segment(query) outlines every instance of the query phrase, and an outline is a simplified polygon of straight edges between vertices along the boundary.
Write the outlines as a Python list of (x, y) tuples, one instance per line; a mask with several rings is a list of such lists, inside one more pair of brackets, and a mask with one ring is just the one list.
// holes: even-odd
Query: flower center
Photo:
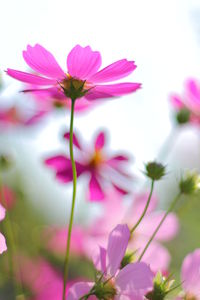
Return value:
[(101, 165), (104, 160), (103, 157), (102, 152), (98, 150), (97, 149), (94, 153), (94, 154), (89, 163), (89, 165), (92, 169), (96, 169), (99, 165)]
[(74, 78), (67, 74), (67, 77), (65, 78), (59, 83), (61, 88), (62, 88), (65, 95), (70, 98), (70, 99), (75, 100), (84, 96), (89, 90), (90, 89), (86, 89), (86, 81), (80, 80), (76, 78)]

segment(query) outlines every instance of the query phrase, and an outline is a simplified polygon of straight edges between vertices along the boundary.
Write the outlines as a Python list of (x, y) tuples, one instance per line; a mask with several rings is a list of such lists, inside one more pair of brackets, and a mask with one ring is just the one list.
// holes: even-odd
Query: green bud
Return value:
[(179, 183), (179, 188), (181, 193), (187, 195), (192, 194), (197, 191), (200, 187), (200, 178), (198, 174), (194, 172), (189, 172), (182, 177)]
[(150, 162), (145, 165), (146, 171), (145, 173), (146, 175), (147, 176), (153, 180), (160, 180), (164, 175), (165, 177), (165, 166), (164, 166), (160, 163), (154, 162)]
[(6, 170), (10, 168), (12, 164), (12, 162), (9, 156), (4, 155), (0, 155), (0, 170)]
[(163, 277), (161, 273), (159, 271), (154, 279), (154, 283), (153, 290), (146, 295), (146, 298), (150, 300), (161, 300), (165, 299), (166, 295), (169, 293), (174, 282), (174, 280), (169, 280), (169, 278), (167, 278)]
[(93, 288), (92, 293), (94, 295), (98, 298), (97, 299), (107, 300), (114, 299), (114, 297), (116, 294), (116, 290), (110, 280), (103, 282), (97, 282)]
[(90, 89), (85, 89), (85, 85), (86, 81), (84, 81), (71, 77), (67, 77), (69, 78), (65, 78), (60, 84), (60, 85), (63, 90), (63, 91), (66, 96), (67, 97), (73, 100), (75, 100), (84, 96), (89, 90)]
[(125, 266), (133, 262), (134, 260), (134, 256), (135, 252), (127, 252), (121, 262), (120, 269), (124, 268)]
[(177, 123), (181, 125), (189, 122), (190, 116), (190, 111), (188, 109), (184, 108), (183, 108), (179, 110), (176, 115), (176, 119)]

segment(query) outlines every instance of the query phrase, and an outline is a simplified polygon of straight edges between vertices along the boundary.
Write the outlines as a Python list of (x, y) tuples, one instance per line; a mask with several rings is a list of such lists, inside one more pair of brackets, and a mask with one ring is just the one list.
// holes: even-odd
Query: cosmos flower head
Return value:
[[(127, 194), (129, 191), (125, 185), (124, 182), (130, 180), (131, 177), (126, 171), (127, 164), (130, 160), (128, 156), (122, 153), (116, 154), (109, 153), (106, 149), (106, 133), (102, 131), (97, 134), (95, 138), (94, 143), (90, 148), (82, 143), (76, 134), (74, 134), (73, 139), (76, 152), (75, 157), (77, 173), (77, 177), (80, 177), (82, 174), (89, 175), (89, 186), (88, 197), (90, 201), (100, 201), (106, 198), (105, 197), (107, 186), (111, 184), (115, 189), (117, 191), (122, 194)], [(60, 181), (65, 183), (68, 182), (72, 182), (73, 177), (70, 159), (68, 156), (61, 155), (58, 155), (47, 158), (44, 163), (49, 167), (56, 171), (56, 178)], [(69, 131), (63, 136), (69, 141)]]
[(95, 265), (98, 271), (99, 271), (98, 276), (94, 282), (81, 282), (77, 283), (70, 288), (67, 298), (69, 300), (75, 300), (79, 299), (85, 295), (89, 295), (87, 299), (117, 299), (121, 300), (125, 299), (129, 300), (134, 299), (142, 300), (147, 293), (153, 289), (153, 274), (148, 265), (142, 262), (128, 264), (120, 270), (121, 262), (125, 254), (130, 236), (130, 231), (126, 224), (119, 224), (113, 229), (109, 235), (107, 248), (99, 247), (99, 254), (95, 260)]
[(141, 86), (139, 83), (134, 83), (130, 82), (110, 84), (104, 84), (118, 80), (127, 76), (135, 70), (136, 66), (134, 62), (123, 59), (119, 60), (100, 70), (99, 69), (101, 65), (101, 54), (97, 51), (93, 51), (90, 46), (83, 47), (77, 44), (70, 52), (67, 57), (67, 70), (66, 72), (61, 68), (52, 54), (39, 44), (33, 46), (27, 45), (27, 50), (23, 51), (23, 57), (28, 66), (34, 71), (42, 75), (38, 75), (7, 68), (7, 74), (12, 77), (25, 83), (36, 85), (35, 91), (48, 91), (52, 93), (55, 92), (60, 91), (68, 98), (74, 99), (83, 98), (90, 100), (100, 99), (120, 96), (134, 92)]
[(185, 83), (185, 89), (183, 95), (173, 94), (170, 96), (170, 100), (176, 112), (176, 119), (179, 125), (180, 124), (184, 124), (189, 122), (193, 124), (198, 125), (200, 124), (200, 84), (197, 79), (190, 78), (192, 79), (188, 79)]

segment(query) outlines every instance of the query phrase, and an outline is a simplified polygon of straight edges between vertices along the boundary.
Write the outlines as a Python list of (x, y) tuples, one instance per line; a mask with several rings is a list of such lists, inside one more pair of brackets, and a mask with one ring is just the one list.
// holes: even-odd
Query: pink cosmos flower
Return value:
[(182, 287), (183, 287), (185, 294), (184, 300), (185, 299), (191, 299), (200, 300), (200, 249), (196, 249), (193, 253), (188, 254), (185, 258), (182, 265), (181, 274)]
[[(102, 217), (97, 218), (91, 226), (88, 236), (87, 246), (86, 250), (89, 256), (96, 251), (95, 244), (100, 244), (105, 246), (108, 235), (110, 231), (117, 222), (124, 222), (128, 224), (129, 228), (132, 228), (142, 214), (148, 198), (148, 194), (146, 193), (135, 195), (133, 204), (127, 208), (124, 205), (124, 201), (114, 191), (110, 191), (104, 204), (104, 212)], [(179, 228), (178, 220), (174, 213), (171, 213), (161, 227), (154, 240), (149, 247), (142, 260), (150, 265), (152, 270), (156, 273), (158, 271), (166, 272), (170, 262), (170, 255), (168, 251), (160, 242), (172, 240), (176, 235)], [(128, 249), (129, 253), (134, 253), (133, 260), (136, 260), (142, 251), (163, 216), (164, 212), (157, 210), (157, 198), (153, 195), (148, 209), (146, 215), (129, 240)]]
[(183, 96), (180, 96), (176, 94), (172, 94), (170, 97), (172, 104), (177, 111), (178, 112), (183, 109), (186, 109), (190, 114), (189, 118), (189, 122), (198, 125), (200, 124), (200, 84), (197, 80), (193, 79), (188, 79), (185, 84), (185, 91)]
[[(136, 66), (133, 61), (128, 61), (124, 59), (115, 62), (99, 71), (101, 64), (101, 57), (100, 53), (91, 49), (90, 46), (84, 47), (77, 45), (69, 52), (67, 59), (67, 72), (64, 72), (57, 62), (52, 54), (40, 45), (36, 44), (34, 47), (28, 45), (26, 51), (23, 51), (23, 58), (30, 68), (36, 72), (42, 75), (42, 76), (11, 69), (7, 69), (7, 74), (16, 79), (26, 83), (32, 84), (38, 87), (34, 90), (43, 90), (53, 92), (60, 90), (69, 98), (79, 98), (84, 96), (88, 100), (99, 99), (120, 96), (133, 92), (140, 88), (140, 84), (128, 82), (111, 84), (103, 84), (118, 80), (127, 76), (135, 70)], [(72, 89), (73, 91), (73, 97), (72, 94)]]
[(143, 300), (145, 295), (153, 289), (153, 274), (148, 266), (144, 262), (127, 264), (124, 268), (120, 269), (121, 263), (124, 257), (130, 236), (130, 232), (126, 224), (121, 225), (117, 225), (109, 235), (107, 249), (100, 247), (99, 250), (99, 255), (96, 257), (95, 264), (97, 268), (101, 273), (100, 277), (94, 282), (83, 282), (77, 283), (70, 288), (67, 298), (69, 300), (75, 300), (79, 299), (88, 293), (93, 294), (86, 299), (92, 300), (95, 299), (104, 299), (127, 300), (131, 299), (138, 300)]
[[(128, 189), (125, 185), (126, 181), (130, 180), (130, 175), (125, 172), (124, 169), (125, 165), (129, 162), (129, 158), (127, 155), (121, 154), (114, 155), (112, 156), (107, 153), (105, 149), (106, 141), (106, 137), (105, 132), (100, 132), (95, 139), (93, 148), (89, 149), (83, 146), (78, 137), (74, 133), (74, 145), (76, 149), (75, 158), (76, 162), (77, 176), (78, 177), (82, 174), (89, 174), (89, 191), (88, 196), (90, 201), (100, 201), (105, 199), (105, 194), (104, 189), (110, 182), (114, 188), (119, 192), (123, 194), (128, 193)], [(46, 165), (56, 171), (56, 177), (62, 182), (71, 182), (73, 178), (70, 157), (62, 155), (58, 155), (49, 158), (45, 160)], [(68, 141), (69, 137), (69, 133), (65, 133), (65, 137)]]
[[(5, 238), (1, 232), (0, 234), (0, 254), (1, 254), (5, 251), (7, 250), (6, 242)], [(5, 217), (5, 213), (6, 213), (5, 209), (1, 204), (0, 206), (0, 221), (2, 221)]]

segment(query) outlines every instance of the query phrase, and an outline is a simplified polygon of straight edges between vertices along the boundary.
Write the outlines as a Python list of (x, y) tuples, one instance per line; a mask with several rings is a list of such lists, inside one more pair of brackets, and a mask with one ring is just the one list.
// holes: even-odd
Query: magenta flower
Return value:
[[(105, 194), (104, 189), (110, 182), (116, 190), (121, 193), (124, 194), (128, 193), (128, 190), (126, 186), (124, 188), (124, 181), (130, 179), (130, 175), (127, 174), (124, 170), (125, 165), (130, 161), (127, 155), (121, 154), (111, 156), (105, 151), (106, 139), (105, 132), (100, 132), (95, 139), (93, 148), (89, 149), (83, 146), (78, 137), (74, 133), (74, 145), (76, 148), (76, 159), (77, 178), (82, 174), (88, 174), (90, 178), (89, 179), (89, 191), (88, 196), (90, 201), (100, 201), (105, 198)], [(46, 165), (56, 171), (56, 177), (62, 182), (71, 182), (73, 177), (72, 176), (72, 171), (70, 159), (68, 156), (61, 155), (57, 155), (49, 158), (45, 160)], [(69, 137), (69, 133), (65, 133), (65, 137), (68, 141)]]
[(0, 195), (0, 204), (8, 210), (13, 208), (15, 204), (16, 200), (15, 194), (14, 193), (11, 188), (5, 185), (2, 188), (2, 192), (4, 196), (2, 200), (2, 195)]
[(185, 84), (185, 91), (183, 96), (180, 96), (176, 94), (172, 94), (170, 98), (172, 104), (178, 113), (179, 112), (183, 112), (182, 116), (183, 116), (182, 118), (184, 118), (184, 114), (185, 111), (185, 116), (188, 120), (190, 122), (194, 124), (199, 125), (200, 123), (200, 84), (197, 80), (193, 79), (188, 79)]
[[(105, 246), (108, 235), (110, 231), (115, 225), (118, 222), (126, 222), (131, 229), (136, 222), (137, 222), (143, 211), (148, 197), (148, 193), (137, 194), (133, 199), (133, 204), (127, 209), (124, 205), (124, 201), (112, 191), (108, 195), (106, 201), (104, 201), (104, 211), (103, 216), (99, 217), (92, 223), (87, 242), (86, 252), (90, 255), (96, 251), (97, 251), (95, 244), (100, 244)], [(160, 242), (167, 242), (175, 237), (179, 229), (179, 225), (178, 220), (174, 213), (171, 213), (161, 227), (154, 240), (149, 247), (142, 260), (151, 266), (151, 268), (155, 273), (158, 271), (166, 272), (170, 262), (170, 255), (167, 249)], [(144, 218), (131, 237), (128, 246), (128, 250), (132, 253), (134, 252), (133, 260), (136, 260), (142, 251), (163, 216), (164, 212), (157, 210), (158, 199), (153, 195), (150, 205)], [(155, 257), (155, 251), (157, 254)]]
[(76, 300), (88, 294), (92, 295), (86, 299), (106, 299), (127, 300), (131, 299), (138, 300), (142, 300), (147, 293), (153, 289), (153, 274), (148, 266), (144, 262), (127, 264), (124, 268), (120, 269), (121, 263), (124, 257), (130, 236), (130, 232), (126, 224), (123, 225), (117, 225), (109, 235), (107, 249), (100, 247), (98, 256), (95, 261), (95, 264), (97, 268), (101, 273), (100, 277), (94, 282), (83, 282), (77, 283), (70, 288), (67, 298), (69, 300)]
[(35, 90), (42, 89), (52, 92), (59, 90), (64, 92), (65, 96), (76, 99), (84, 96), (88, 100), (92, 100), (102, 98), (106, 98), (124, 95), (135, 91), (140, 87), (140, 83), (132, 83), (128, 82), (124, 83), (104, 84), (118, 80), (127, 76), (135, 70), (136, 66), (133, 61), (128, 61), (124, 59), (115, 62), (99, 71), (101, 64), (101, 56), (99, 52), (91, 50), (90, 46), (84, 47), (77, 45), (69, 52), (67, 59), (67, 72), (64, 72), (57, 62), (52, 54), (40, 45), (36, 44), (34, 47), (28, 45), (26, 51), (23, 51), (23, 58), (30, 68), (36, 72), (42, 75), (42, 76), (11, 69), (7, 69), (7, 74), (16, 79), (26, 83), (33, 84), (39, 87)]
[(193, 299), (200, 300), (200, 249), (196, 249), (193, 253), (188, 254), (185, 258), (182, 265), (181, 276), (182, 286), (184, 290), (185, 294), (184, 300), (185, 299)]
[[(7, 250), (6, 242), (5, 238), (1, 232), (0, 234), (0, 254), (1, 254), (5, 251)], [(0, 221), (2, 221), (5, 217), (5, 209), (1, 204), (0, 206)]]

